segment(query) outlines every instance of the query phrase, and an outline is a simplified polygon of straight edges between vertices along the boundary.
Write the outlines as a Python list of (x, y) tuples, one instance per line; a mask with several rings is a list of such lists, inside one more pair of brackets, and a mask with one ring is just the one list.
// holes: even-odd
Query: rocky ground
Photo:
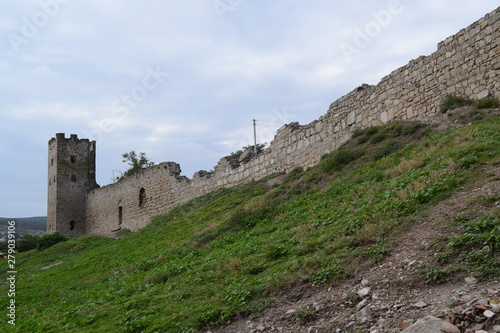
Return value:
[[(297, 332), (320, 333), (326, 332), (391, 333), (401, 332), (410, 333), (442, 332), (459, 333), (500, 333), (500, 277), (486, 283), (478, 281), (464, 272), (456, 274), (443, 284), (427, 284), (419, 270), (423, 263), (430, 260), (435, 254), (431, 246), (433, 241), (440, 236), (448, 236), (461, 227), (456, 225), (456, 230), (450, 230), (448, 221), (474, 206), (480, 211), (483, 207), (477, 206), (478, 197), (500, 195), (500, 180), (485, 179), (468, 188), (463, 188), (449, 198), (431, 208), (427, 214), (415, 219), (410, 228), (401, 234), (389, 256), (381, 264), (367, 263), (359, 263), (359, 269), (354, 278), (339, 285), (330, 287), (304, 285), (285, 291), (280, 295), (276, 295), (276, 305), (266, 310), (257, 318), (240, 318), (228, 326), (204, 330), (211, 333), (262, 332)], [(489, 165), (482, 170), (486, 174), (500, 176), (500, 166)], [(443, 116), (440, 125), (445, 126), (450, 125), (449, 117)], [(500, 200), (494, 205), (500, 208)]]

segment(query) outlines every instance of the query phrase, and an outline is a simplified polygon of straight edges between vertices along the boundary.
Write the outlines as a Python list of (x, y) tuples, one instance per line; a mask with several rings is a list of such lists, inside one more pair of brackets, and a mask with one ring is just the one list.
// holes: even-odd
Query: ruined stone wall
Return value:
[[(180, 176), (180, 168), (176, 163), (168, 162), (148, 169), (135, 176), (114, 184), (90, 191), (87, 200), (87, 233), (107, 233), (120, 227), (136, 230), (148, 224), (153, 216), (168, 212), (172, 207), (219, 188), (234, 186), (267, 176), (277, 172), (288, 172), (297, 167), (307, 167), (316, 164), (324, 154), (332, 151), (348, 139), (355, 129), (379, 125), (394, 120), (427, 120), (438, 114), (439, 104), (446, 94), (455, 94), (478, 99), (491, 95), (500, 98), (500, 7), (439, 44), (437, 51), (430, 55), (417, 58), (386, 76), (376, 86), (362, 85), (333, 103), (326, 114), (309, 124), (302, 126), (297, 123), (288, 124), (279, 129), (269, 148), (246, 163), (239, 163), (223, 157), (217, 165), (213, 174), (200, 171), (191, 179)], [(141, 207), (138, 200), (143, 187), (146, 198)]]

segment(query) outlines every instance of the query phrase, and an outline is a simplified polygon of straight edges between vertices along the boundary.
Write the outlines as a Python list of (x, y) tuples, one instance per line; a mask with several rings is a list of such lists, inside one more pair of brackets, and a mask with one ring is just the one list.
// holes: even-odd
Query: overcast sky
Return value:
[(46, 216), (47, 171), (47, 141), (60, 132), (97, 141), (97, 180), (102, 187), (127, 168), (120, 155), (128, 151), (145, 152), (153, 162), (174, 161), (180, 164), (184, 175), (190, 177), (200, 169), (211, 170), (220, 158), (253, 142), (252, 118), (257, 120), (258, 142), (271, 142), (277, 128), (294, 120), (306, 125), (326, 112), (330, 103), (363, 83), (377, 84), (382, 77), (420, 55), (427, 55), (436, 50), (437, 43), (454, 34), (496, 8), (499, 0), (441, 0), (343, 1), (321, 0), (150, 0), (136, 1), (17, 0), (0, 2), (0, 143), (2, 158), (0, 178), (0, 217)]

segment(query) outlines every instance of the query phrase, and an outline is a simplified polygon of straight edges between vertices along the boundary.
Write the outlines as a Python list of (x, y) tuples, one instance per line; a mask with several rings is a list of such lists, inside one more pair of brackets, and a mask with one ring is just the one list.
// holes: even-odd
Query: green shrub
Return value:
[(392, 141), (388, 142), (384, 145), (384, 146), (373, 153), (373, 158), (374, 160), (378, 160), (398, 150), (399, 148), (396, 142)]
[(367, 142), (368, 141), (370, 137), (367, 135), (363, 135), (359, 137), (357, 142), (359, 143), (357, 144), (362, 144)]
[(307, 323), (311, 322), (314, 318), (314, 313), (310, 310), (300, 310), (297, 312), (297, 316), (302, 322)]
[(365, 133), (366, 135), (370, 135), (370, 136), (377, 133), (379, 129), (378, 127), (370, 127), (365, 129)]
[(45, 235), (42, 237), (40, 239), (37, 246), (37, 250), (41, 251), (50, 247), (58, 243), (67, 241), (69, 238), (61, 234), (56, 232), (51, 234)]
[(367, 127), (369, 128), (361, 129), (356, 129), (353, 133), (352, 138), (354, 138), (364, 136), (368, 136), (368, 137), (378, 132), (379, 127)]
[(291, 182), (301, 177), (304, 172), (303, 168), (301, 167), (295, 167), (287, 176), (283, 183), (284, 184), (290, 183)]
[(441, 103), (439, 107), (439, 109), (441, 113), (445, 113), (450, 110), (466, 105), (472, 105), (473, 103), (472, 99), (466, 98), (452, 94), (447, 94), (446, 96)]
[(500, 106), (500, 101), (498, 98), (489, 96), (482, 99), (475, 101), (474, 100), (474, 104), (475, 108), (479, 109), (492, 108), (499, 108)]
[(415, 123), (408, 126), (404, 126), (402, 129), (401, 134), (404, 135), (410, 135), (415, 133), (419, 130), (428, 127), (428, 125), (427, 124), (419, 123)]
[(353, 131), (352, 138), (356, 138), (360, 136), (364, 135), (364, 129), (357, 129)]
[(334, 171), (342, 171), (343, 167), (351, 162), (356, 160), (364, 154), (362, 150), (358, 149), (353, 149), (353, 150), (345, 148), (339, 148), (338, 150), (328, 155), (322, 162), (320, 166), (320, 169), (322, 172), (331, 173)]
[(448, 270), (437, 267), (435, 265), (431, 264), (427, 264), (425, 268), (424, 269), (424, 276), (427, 283), (438, 283), (438, 284), (446, 282), (449, 274), (450, 273)]
[(385, 140), (387, 136), (386, 135), (385, 133), (378, 133), (372, 137), (370, 141), (372, 143), (379, 143)]
[(21, 239), (16, 242), (16, 248), (19, 252), (23, 252), (28, 251), (34, 249), (36, 249), (39, 241), (40, 241), (40, 237), (39, 236), (29, 235), (24, 235)]

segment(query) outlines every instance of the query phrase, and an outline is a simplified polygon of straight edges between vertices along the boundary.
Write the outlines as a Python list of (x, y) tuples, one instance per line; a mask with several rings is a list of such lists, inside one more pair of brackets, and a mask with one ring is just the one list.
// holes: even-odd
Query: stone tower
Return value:
[(87, 139), (78, 139), (77, 135), (71, 133), (70, 138), (65, 138), (65, 133), (59, 133), (48, 142), (48, 194), (47, 217), (47, 233), (51, 233), (58, 232), (69, 237), (74, 237), (86, 233), (86, 207), (87, 191), (98, 186), (95, 179), (95, 153), (96, 143)]

